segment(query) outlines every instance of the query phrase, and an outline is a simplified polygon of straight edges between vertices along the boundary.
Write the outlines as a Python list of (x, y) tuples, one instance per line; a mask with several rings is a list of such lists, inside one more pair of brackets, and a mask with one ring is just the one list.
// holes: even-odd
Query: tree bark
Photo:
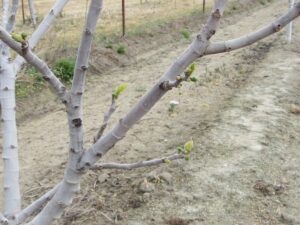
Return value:
[[(15, 111), (15, 80), (13, 70), (13, 66), (9, 60), (9, 51), (6, 45), (1, 42), (0, 73), (0, 93), (1, 115), (2, 128), (3, 142), (3, 150), (2, 154), (3, 164), (3, 176), (4, 198), (4, 216), (11, 216), (18, 212), (21, 208), (21, 199), (19, 185), (19, 165), (18, 156), (17, 133)], [(2, 0), (2, 26), (7, 27), (11, 21), (8, 21), (8, 0)]]
[(92, 0), (89, 9), (85, 26), (83, 30), (80, 46), (78, 52), (73, 83), (70, 95), (70, 98), (67, 104), (67, 110), (70, 139), (70, 147), (68, 163), (65, 171), (64, 178), (59, 188), (54, 196), (42, 211), (30, 222), (26, 225), (47, 225), (52, 223), (52, 221), (60, 217), (63, 212), (64, 208), (71, 204), (74, 196), (80, 189), (80, 178), (82, 173), (77, 170), (77, 164), (83, 153), (83, 139), (82, 116), (82, 96), (84, 89), (84, 83), (86, 71), (88, 67), (88, 63), (91, 47), (92, 37), (102, 6), (102, 0)]
[(30, 11), (31, 21), (35, 28), (36, 24), (36, 14), (35, 9), (33, 4), (33, 0), (28, 0), (29, 9)]

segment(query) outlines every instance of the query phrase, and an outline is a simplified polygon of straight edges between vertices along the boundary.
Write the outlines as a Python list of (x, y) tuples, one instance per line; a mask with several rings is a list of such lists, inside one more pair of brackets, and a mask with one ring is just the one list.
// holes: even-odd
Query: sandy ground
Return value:
[[(173, 90), (158, 103), (149, 114), (136, 125), (121, 142), (104, 157), (103, 161), (133, 162), (169, 154), (192, 137), (195, 143), (195, 148), (190, 162), (182, 161), (154, 168), (142, 169), (127, 172), (121, 171), (109, 171), (89, 172), (82, 182), (82, 192), (57, 224), (96, 225), (105, 224), (152, 225), (182, 225), (186, 224), (233, 225), (241, 224), (258, 225), (293, 225), (300, 224), (300, 177), (298, 172), (300, 168), (300, 116), (291, 112), (292, 105), (300, 105), (300, 88), (300, 60), (298, 56), (300, 51), (300, 29), (298, 19), (295, 23), (294, 40), (291, 45), (286, 45), (282, 35), (276, 35), (245, 49), (230, 53), (198, 59), (196, 75), (200, 79), (197, 84), (186, 83), (180, 90)], [(28, 119), (19, 125), (19, 140), (21, 164), (21, 181), (24, 194), (24, 204), (30, 202), (47, 189), (52, 187), (62, 176), (67, 157), (68, 135), (64, 109), (61, 107), (40, 117)], [(104, 76), (89, 76), (84, 102), (84, 122), (86, 147), (90, 146), (93, 138), (102, 121), (102, 114), (108, 107), (112, 88), (123, 82), (131, 83), (128, 89), (120, 99), (118, 108), (112, 119), (112, 124), (116, 121), (137, 101), (187, 45), (187, 41), (165, 44), (158, 49), (140, 56), (137, 60), (138, 64), (112, 70)], [(285, 11), (287, 2), (275, 1), (270, 5), (236, 15), (223, 22), (214, 40), (221, 40), (239, 36), (260, 27)], [(176, 100), (180, 103), (175, 113), (169, 116), (167, 103), (171, 100)], [(140, 186), (145, 180), (154, 187), (147, 193), (142, 193)]]

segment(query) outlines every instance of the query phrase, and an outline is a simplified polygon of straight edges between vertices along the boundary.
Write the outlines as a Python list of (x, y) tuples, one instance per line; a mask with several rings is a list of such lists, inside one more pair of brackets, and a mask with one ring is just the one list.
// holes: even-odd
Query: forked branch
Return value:
[(10, 34), (5, 31), (3, 27), (0, 27), (0, 39), (12, 49), (16, 51), (16, 52), (24, 57), (28, 63), (35, 67), (42, 75), (45, 80), (49, 83), (55, 92), (60, 98), (63, 102), (66, 102), (67, 95), (66, 88), (54, 74), (43, 60), (42, 60), (32, 52), (28, 46), (25, 45), (29, 43), (24, 42), (20, 43), (14, 40), (13, 39), (10, 35)]

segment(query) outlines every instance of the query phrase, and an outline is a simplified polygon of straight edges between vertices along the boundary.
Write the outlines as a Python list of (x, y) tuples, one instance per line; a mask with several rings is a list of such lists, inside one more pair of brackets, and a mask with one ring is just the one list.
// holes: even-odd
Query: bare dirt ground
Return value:
[[(89, 172), (82, 182), (82, 192), (57, 224), (92, 225), (108, 224), (141, 225), (182, 225), (186, 224), (233, 225), (241, 224), (258, 225), (300, 225), (300, 151), (300, 116), (293, 109), (294, 105), (300, 105), (300, 55), (300, 20), (295, 21), (294, 42), (286, 46), (283, 35), (278, 34), (247, 48), (235, 52), (198, 59), (196, 75), (200, 78), (197, 84), (186, 83), (180, 90), (174, 90), (162, 99), (145, 118), (128, 133), (127, 137), (117, 145), (104, 157), (103, 161), (133, 162), (169, 154), (192, 137), (195, 143), (195, 148), (190, 162), (182, 161), (153, 168), (141, 169), (127, 172), (121, 171), (109, 171)], [(25, 204), (33, 200), (41, 193), (52, 187), (62, 177), (67, 155), (68, 141), (67, 123), (63, 107), (42, 116), (26, 120), (19, 125), (19, 140), (21, 163), (21, 180)], [(86, 148), (89, 146), (102, 121), (102, 114), (108, 107), (112, 89), (122, 82), (130, 83), (128, 89), (120, 99), (117, 111), (112, 120), (112, 124), (120, 118), (151, 86), (180, 52), (186, 48), (187, 40), (176, 43), (171, 42), (138, 57), (136, 64), (122, 68), (115, 68), (104, 76), (89, 76), (84, 102)], [(236, 15), (223, 22), (214, 40), (222, 40), (239, 36), (266, 24), (286, 10), (286, 1), (275, 1), (269, 5)], [(167, 103), (171, 100), (176, 100), (180, 102), (175, 114), (169, 116)], [(149, 193), (141, 189), (141, 182), (150, 184)]]

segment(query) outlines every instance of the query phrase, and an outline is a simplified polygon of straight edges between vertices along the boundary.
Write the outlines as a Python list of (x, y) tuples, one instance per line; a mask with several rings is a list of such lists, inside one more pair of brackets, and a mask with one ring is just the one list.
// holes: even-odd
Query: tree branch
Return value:
[[(37, 28), (33, 33), (28, 40), (29, 46), (32, 50), (36, 45), (41, 38), (46, 34), (48, 29), (53, 22), (57, 15), (59, 15), (62, 10), (69, 0), (57, 0), (52, 8), (48, 14), (42, 21)], [(16, 74), (20, 69), (23, 63), (25, 62), (23, 57), (19, 55), (18, 55), (14, 61), (14, 69)]]
[(205, 52), (206, 55), (211, 54), (215, 54), (230, 51), (244, 47), (252, 44), (274, 33), (279, 31), (293, 20), (300, 15), (300, 3), (297, 3), (296, 5), (292, 7), (289, 11), (280, 17), (270, 24), (256, 31), (243, 36), (242, 37), (226, 41), (221, 42), (213, 43), (210, 44)]
[(92, 170), (113, 169), (116, 169), (129, 170), (144, 167), (148, 167), (164, 163), (168, 163), (170, 161), (174, 161), (179, 159), (183, 159), (185, 156), (182, 154), (175, 154), (170, 156), (157, 159), (148, 160), (146, 161), (142, 161), (135, 163), (129, 164), (111, 163), (102, 163), (96, 164), (91, 167)]
[(4, 27), (0, 27), (0, 39), (12, 49), (25, 58), (27, 62), (33, 66), (41, 73), (43, 77), (51, 86), (55, 92), (64, 103), (66, 103), (67, 99), (67, 92), (65, 87), (53, 73), (44, 61), (43, 61), (39, 58), (29, 49), (28, 45), (25, 41), (20, 44), (12, 39), (9, 33), (6, 32), (3, 28)]
[(116, 108), (116, 100), (113, 96), (112, 99), (110, 107), (108, 111), (104, 113), (104, 117), (103, 122), (100, 128), (100, 129), (97, 134), (95, 138), (94, 136), (94, 143), (96, 143), (102, 136), (108, 124), (108, 122), (113, 113), (115, 112)]
[(8, 224), (8, 219), (6, 217), (5, 218), (1, 212), (0, 214), (0, 224), (4, 225), (8, 225), (9, 223)]
[(13, 29), (15, 23), (16, 15), (18, 10), (19, 0), (12, 0), (11, 8), (10, 13), (9, 19), (7, 25), (2, 27), (5, 27), (8, 32), (10, 33), (14, 30)]
[(49, 200), (51, 200), (54, 195), (57, 191), (59, 187), (60, 183), (59, 183), (52, 189), (46, 193), (38, 199), (33, 202), (19, 213), (16, 217), (17, 224), (21, 224), (29, 217), (41, 210), (42, 206), (46, 204)]
[(82, 156), (78, 166), (78, 170), (85, 170), (92, 166), (92, 165), (108, 151), (120, 140), (126, 135), (127, 131), (145, 115), (156, 103), (169, 90), (164, 90), (160, 88), (160, 84), (165, 81), (170, 81), (175, 80), (177, 75), (183, 73), (186, 67), (198, 58), (204, 55), (206, 49), (209, 45), (209, 40), (215, 33), (227, 1), (225, 0), (216, 0), (210, 16), (206, 24), (193, 42), (165, 73), (161, 78), (143, 98), (126, 114), (124, 118), (119, 120), (119, 123), (114, 126), (107, 134), (100, 139), (87, 151)]

